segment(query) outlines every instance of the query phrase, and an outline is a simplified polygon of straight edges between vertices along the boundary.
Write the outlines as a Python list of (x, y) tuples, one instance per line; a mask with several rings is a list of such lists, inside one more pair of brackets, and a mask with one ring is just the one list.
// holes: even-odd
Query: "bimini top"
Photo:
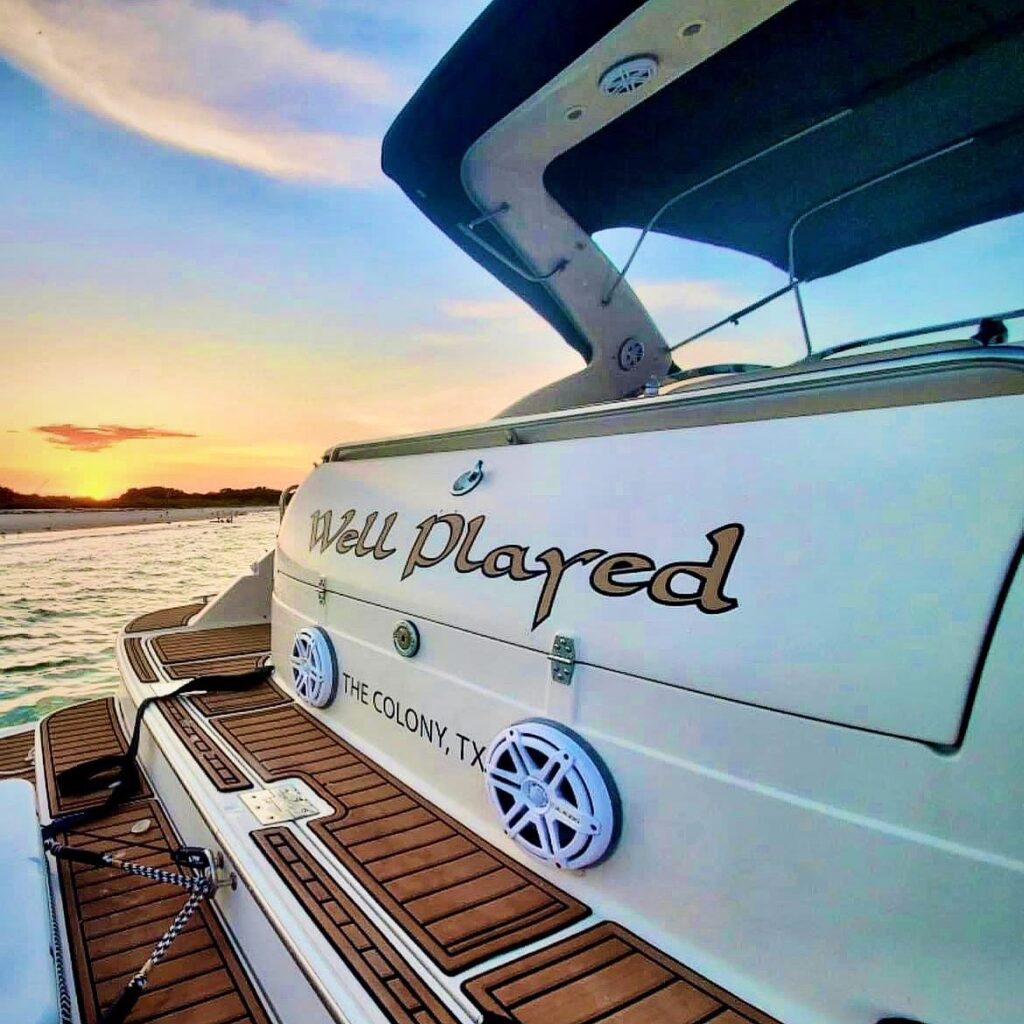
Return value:
[[(746, 0), (741, 5), (729, 0), (549, 0), (497, 0), (477, 19), (402, 111), (383, 142), (383, 169), (446, 234), (550, 321), (590, 363), (572, 395), (541, 397), (518, 412), (620, 395), (668, 365), (664, 343), (630, 290), (589, 238), (600, 229), (623, 226), (652, 229), (760, 256), (802, 281), (822, 277), (888, 252), (1024, 209), (1024, 0)], [(624, 354), (626, 340), (640, 340)]]

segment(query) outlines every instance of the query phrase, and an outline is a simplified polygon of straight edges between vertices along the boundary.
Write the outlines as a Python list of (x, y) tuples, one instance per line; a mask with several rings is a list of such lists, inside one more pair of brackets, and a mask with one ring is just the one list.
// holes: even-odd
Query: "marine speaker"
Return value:
[(328, 706), (334, 701), (337, 691), (337, 660), (333, 646), (325, 630), (318, 627), (307, 627), (298, 631), (294, 640), (291, 658), (294, 689), (298, 697), (311, 706), (319, 708)]
[(486, 783), (490, 800), (499, 813), (506, 835), (531, 856), (561, 868), (578, 869), (590, 867), (610, 856), (621, 832), (621, 806), (615, 782), (598, 754), (585, 739), (559, 723), (544, 719), (529, 719), (514, 724), (493, 739), (485, 756)]

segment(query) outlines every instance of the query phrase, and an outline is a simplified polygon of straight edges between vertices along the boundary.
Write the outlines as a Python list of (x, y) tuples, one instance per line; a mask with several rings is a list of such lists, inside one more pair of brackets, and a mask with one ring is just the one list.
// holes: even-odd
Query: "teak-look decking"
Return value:
[[(159, 711), (215, 791), (228, 794), (299, 777), (333, 808), (333, 813), (297, 824), (262, 827), (252, 818), (251, 841), (275, 871), (281, 885), (274, 898), (295, 900), (338, 956), (338, 970), (352, 973), (392, 1024), (457, 1024), (465, 1019), (437, 981), (424, 974), (367, 915), (334, 873), (334, 864), (343, 866), (361, 889), (447, 975), (471, 972), (461, 987), (489, 1024), (779, 1024), (610, 920), (565, 934), (592, 914), (586, 905), (489, 844), (346, 742), (271, 681), (242, 692), (194, 694), (161, 702)], [(83, 1020), (90, 1024), (141, 962), (181, 905), (181, 891), (116, 872), (61, 864), (60, 874)], [(129, 1024), (264, 1024), (268, 1019), (213, 910), (205, 905), (159, 970)], [(90, 798), (64, 799), (56, 790), (56, 773), (76, 762), (126, 748), (112, 699), (68, 708), (48, 718), (41, 731), (46, 790), (52, 814), (83, 805)], [(240, 658), (264, 660), (269, 648), (269, 626), (258, 625), (136, 635), (140, 651), (151, 650), (163, 672), (180, 665), (184, 679)], [(74, 841), (114, 850), (144, 863), (168, 864), (167, 850), (178, 837), (145, 779), (140, 795)], [(21, 735), (0, 740), (0, 765), (23, 765), (28, 746)], [(145, 818), (144, 847), (133, 842), (131, 826)], [(324, 844), (326, 855), (305, 840), (307, 828)], [(515, 949), (541, 941), (542, 949), (516, 956)], [(493, 967), (494, 956), (514, 955)]]
[[(94, 1024), (143, 963), (184, 903), (184, 894), (179, 888), (109, 868), (96, 868), (60, 861), (59, 875), (80, 1011), (84, 1024)], [(129, 1024), (272, 1024), (213, 910), (204, 903), (169, 950), (167, 958), (152, 970), (147, 988), (129, 1017)], [(58, 711), (43, 723), (42, 734), (48, 803), (52, 814), (92, 803), (97, 797), (64, 799), (57, 790), (56, 773), (66, 767), (103, 754), (124, 752), (126, 744), (110, 698)], [(61, 839), (69, 844), (102, 852), (115, 851), (120, 858), (175, 871), (169, 851), (180, 844), (173, 826), (144, 781), (141, 794), (107, 817)]]

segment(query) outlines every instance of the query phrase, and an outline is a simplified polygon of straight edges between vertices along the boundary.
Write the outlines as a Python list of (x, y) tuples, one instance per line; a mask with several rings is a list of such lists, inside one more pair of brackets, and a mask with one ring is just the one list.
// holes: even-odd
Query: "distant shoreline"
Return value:
[(0, 536), (109, 527), (149, 525), (230, 517), (256, 511), (262, 511), (276, 507), (272, 505), (262, 506), (247, 505), (230, 507), (218, 506), (190, 508), (86, 509), (8, 510), (0, 512)]

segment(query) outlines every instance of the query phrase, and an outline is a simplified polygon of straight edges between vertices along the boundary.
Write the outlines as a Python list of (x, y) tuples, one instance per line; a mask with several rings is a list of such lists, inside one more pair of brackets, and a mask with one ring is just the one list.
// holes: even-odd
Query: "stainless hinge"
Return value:
[(576, 650), (573, 638), (562, 634), (555, 634), (551, 652), (547, 657), (551, 665), (551, 679), (566, 686), (571, 684), (576, 662)]
[(274, 789), (262, 789), (240, 795), (240, 799), (249, 809), (261, 824), (267, 825), (297, 820), (320, 813), (318, 807), (303, 796), (295, 785), (285, 785)]

